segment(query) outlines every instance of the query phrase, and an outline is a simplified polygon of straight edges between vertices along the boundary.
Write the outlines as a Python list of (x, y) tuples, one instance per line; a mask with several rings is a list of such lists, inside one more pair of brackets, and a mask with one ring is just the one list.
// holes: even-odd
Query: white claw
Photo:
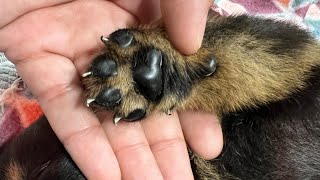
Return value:
[(107, 37), (103, 36), (101, 36), (101, 41), (104, 43), (108, 42), (109, 39)]
[(172, 115), (172, 110), (168, 110), (164, 113), (167, 115)]
[(95, 101), (95, 99), (90, 99), (92, 98), (88, 99), (87, 98), (86, 103), (87, 107), (89, 107), (91, 103)]
[(92, 74), (92, 72), (86, 72), (82, 74), (82, 77), (86, 77)]
[(214, 72), (215, 71), (212, 72), (205, 75), (206, 77), (211, 76)]
[(122, 118), (118, 116), (115, 116), (113, 120), (113, 122), (116, 126), (117, 124)]

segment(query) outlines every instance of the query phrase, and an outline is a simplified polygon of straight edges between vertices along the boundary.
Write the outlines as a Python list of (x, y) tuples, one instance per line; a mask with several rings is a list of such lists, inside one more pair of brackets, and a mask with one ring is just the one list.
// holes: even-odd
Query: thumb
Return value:
[(196, 52), (200, 48), (202, 41), (206, 23), (208, 11), (213, 4), (213, 0), (161, 0), (161, 11), (166, 30), (170, 39), (175, 47), (183, 54), (192, 54)]

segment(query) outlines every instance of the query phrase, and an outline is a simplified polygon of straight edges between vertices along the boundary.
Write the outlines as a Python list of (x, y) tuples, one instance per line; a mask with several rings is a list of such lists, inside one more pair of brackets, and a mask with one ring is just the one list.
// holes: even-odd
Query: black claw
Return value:
[(137, 84), (137, 89), (147, 98), (153, 101), (154, 101), (158, 100), (161, 94), (163, 89), (162, 72), (161, 65), (162, 67), (162, 53), (156, 49), (152, 49), (147, 52), (147, 56), (145, 61), (144, 62), (143, 56), (138, 56), (133, 65), (134, 67), (133, 74), (133, 78), (134, 80)]
[(105, 89), (99, 93), (97, 97), (95, 98), (95, 102), (100, 105), (111, 108), (112, 107), (113, 107), (120, 103), (120, 102), (122, 98), (121, 94), (119, 89), (111, 88), (107, 88)]
[(116, 76), (117, 74), (117, 65), (115, 61), (111, 58), (107, 56), (103, 55), (99, 55), (101, 56), (96, 57), (93, 62), (92, 64), (91, 71), (93, 76), (102, 77)]
[(137, 109), (135, 110), (130, 113), (129, 114), (126, 118), (122, 119), (125, 121), (131, 121), (129, 122), (140, 120), (145, 117), (146, 111), (143, 109)]
[(129, 31), (125, 29), (120, 29), (122, 30), (118, 30), (113, 33), (109, 36), (109, 39), (113, 42), (119, 45), (120, 47), (125, 48), (129, 46), (134, 40), (133, 36)]

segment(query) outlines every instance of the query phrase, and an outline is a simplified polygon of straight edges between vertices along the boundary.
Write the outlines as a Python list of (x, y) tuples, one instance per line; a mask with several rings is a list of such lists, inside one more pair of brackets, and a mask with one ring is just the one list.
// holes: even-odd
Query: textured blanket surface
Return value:
[(14, 64), (13, 64), (9, 61), (8, 60), (4, 55), (4, 54), (0, 52), (0, 94), (2, 94), (5, 90), (9, 88), (18, 77), (18, 75), (15, 68)]
[[(3, 53), (0, 53), (0, 100), (1, 104), (0, 119), (0, 149), (1, 151), (1, 146), (28, 126), (42, 114), (42, 112), (36, 100), (32, 98), (28, 89), (18, 77), (16, 70), (13, 64), (5, 57)], [(314, 36), (320, 40), (320, 0), (214, 0), (213, 10), (214, 10), (225, 16), (233, 15), (246, 14), (289, 21), (297, 24), (311, 32)]]
[(243, 13), (249, 14), (282, 20), (290, 21), (299, 25), (304, 28), (308, 29), (314, 36), (320, 39), (320, 0), (249, 0), (215, 0), (215, 4), (220, 13), (224, 15), (230, 15), (245, 14)]

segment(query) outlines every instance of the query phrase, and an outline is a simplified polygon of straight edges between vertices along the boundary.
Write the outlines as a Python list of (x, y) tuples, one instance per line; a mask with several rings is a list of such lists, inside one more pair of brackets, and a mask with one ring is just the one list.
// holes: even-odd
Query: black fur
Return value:
[(264, 19), (262, 22), (261, 19), (252, 17), (250, 18), (246, 15), (242, 15), (238, 16), (229, 16), (225, 22), (215, 26), (207, 27), (204, 39), (210, 39), (220, 37), (230, 36), (234, 36), (244, 32), (257, 38), (260, 39), (276, 41), (279, 43), (275, 45), (270, 49), (271, 53), (279, 54), (279, 55), (283, 54), (295, 56), (297, 52), (296, 49), (304, 48), (306, 44), (312, 41), (312, 37), (302, 29), (297, 28), (297, 26), (286, 22), (276, 21), (269, 19)]
[(21, 135), (17, 137), (5, 147), (4, 151), (0, 155), (0, 180), (10, 179), (12, 178), (6, 176), (9, 164), (13, 162), (23, 170), (18, 172), (24, 180), (81, 180), (85, 178), (70, 157), (52, 130), (45, 116), (42, 116), (38, 121), (27, 129)]
[(309, 87), (302, 91), (296, 93), (284, 100), (276, 102), (254, 109), (248, 109), (230, 114), (224, 117), (222, 121), (223, 131), (225, 142), (223, 152), (217, 160), (213, 161), (219, 167), (221, 172), (228, 172), (242, 179), (320, 179), (320, 77), (320, 66), (314, 70), (314, 76), (309, 79)]

